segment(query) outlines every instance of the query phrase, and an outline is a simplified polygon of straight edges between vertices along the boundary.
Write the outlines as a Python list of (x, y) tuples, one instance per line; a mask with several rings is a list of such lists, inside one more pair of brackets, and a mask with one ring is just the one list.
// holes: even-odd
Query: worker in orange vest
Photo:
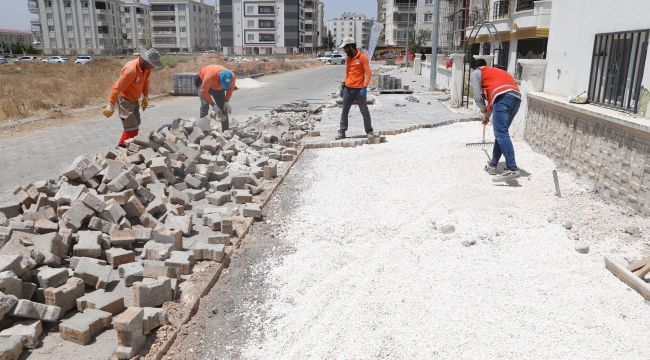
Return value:
[[(495, 140), (492, 157), (486, 166), (486, 171), (491, 175), (495, 175), (493, 181), (497, 182), (516, 178), (521, 175), (516, 163), (514, 148), (509, 133), (509, 129), (519, 109), (521, 101), (521, 94), (515, 81), (509, 73), (498, 68), (488, 66), (484, 59), (477, 59), (473, 61), (470, 82), (474, 95), (475, 102), (483, 114), (483, 125), (487, 124), (491, 114), (492, 118)], [(506, 158), (506, 169), (502, 174), (498, 173), (497, 166), (502, 155)]]
[(348, 126), (348, 117), (351, 106), (356, 100), (363, 118), (365, 131), (369, 139), (374, 136), (371, 121), (371, 117), (366, 103), (367, 99), (367, 88), (370, 83), (372, 75), (368, 56), (357, 49), (357, 45), (352, 37), (346, 37), (338, 48), (343, 48), (347, 55), (346, 64), (346, 75), (344, 83), (342, 84), (341, 95), (343, 99), (343, 103), (340, 126), (335, 140), (345, 139)]
[(142, 94), (141, 110), (144, 111), (148, 108), (148, 90), (150, 73), (152, 68), (160, 68), (162, 65), (159, 52), (156, 49), (152, 48), (141, 53), (139, 57), (126, 63), (122, 68), (119, 79), (112, 86), (107, 106), (103, 109), (103, 115), (109, 118), (113, 115), (117, 105), (123, 128), (123, 132), (118, 144), (119, 146), (124, 147), (125, 140), (137, 136), (141, 122), (138, 100)]
[[(211, 64), (202, 68), (195, 79), (195, 84), (198, 89), (198, 95), (200, 99), (200, 117), (202, 118), (208, 115), (214, 119), (218, 119), (222, 125), (222, 131), (229, 130), (229, 115), (232, 114), (232, 108), (230, 104), (230, 100), (235, 89), (236, 77), (232, 71), (220, 65)], [(213, 109), (208, 113), (210, 106)]]

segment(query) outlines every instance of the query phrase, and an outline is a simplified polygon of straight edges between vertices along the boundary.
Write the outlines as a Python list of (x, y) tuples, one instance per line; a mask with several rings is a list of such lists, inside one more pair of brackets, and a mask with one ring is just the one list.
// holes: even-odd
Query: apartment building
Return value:
[(351, 37), (355, 39), (358, 47), (368, 47), (370, 34), (374, 21), (373, 19), (368, 19), (366, 15), (353, 13), (344, 13), (341, 17), (327, 21), (328, 32), (331, 32), (335, 44), (339, 44), (347, 37)]
[(19, 44), (25, 47), (32, 46), (33, 41), (33, 37), (31, 32), (19, 31), (8, 29), (0, 29), (0, 53), (11, 52), (11, 44)]
[(125, 0), (121, 6), (121, 12), (122, 16), (121, 21), (123, 41), (124, 48), (132, 52), (136, 52), (142, 47), (147, 48), (151, 47), (151, 41), (149, 5), (143, 3), (139, 0)]
[(218, 3), (217, 3), (215, 11), (215, 28), (216, 34), (215, 32), (216, 42), (216, 48), (214, 48), (218, 51), (222, 51), (221, 40), (221, 35), (220, 14), (220, 7)]
[(385, 21), (385, 26), (384, 41), (385, 45), (402, 46), (406, 46), (408, 37), (412, 37), (421, 32), (425, 34), (426, 38), (426, 42), (425, 46), (431, 46), (430, 34), (433, 26), (433, 0), (379, 0), (378, 7), (378, 13)]
[(221, 38), (224, 54), (231, 55), (257, 55), (290, 54), (303, 52), (305, 47), (305, 0), (220, 0), (220, 10)]
[(29, 10), (34, 16), (31, 21), (32, 31), (34, 38), (34, 45), (46, 54), (63, 55), (88, 54), (99, 55), (120, 54), (124, 51), (123, 43), (120, 8), (121, 4), (118, 0), (27, 0)]
[(305, 0), (305, 25), (304, 45), (305, 51), (315, 52), (321, 45), (321, 38), (327, 34), (323, 34), (324, 20), (324, 5), (322, 0)]
[(152, 46), (163, 52), (187, 52), (211, 50), (217, 50), (216, 40), (217, 38), (215, 26), (216, 8), (203, 2), (203, 0), (149, 0), (151, 20), (151, 30)]

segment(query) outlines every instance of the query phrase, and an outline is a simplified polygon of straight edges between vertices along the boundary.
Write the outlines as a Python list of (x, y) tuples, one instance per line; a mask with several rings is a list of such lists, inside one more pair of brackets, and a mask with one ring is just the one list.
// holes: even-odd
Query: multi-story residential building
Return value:
[(339, 44), (347, 37), (351, 37), (355, 39), (358, 47), (367, 47), (369, 43), (369, 39), (374, 20), (367, 18), (364, 14), (344, 13), (341, 17), (327, 21), (328, 32), (331, 33), (335, 44)]
[(305, 41), (305, 0), (220, 0), (220, 7), (221, 39), (224, 53), (230, 55), (262, 55), (299, 53), (304, 51)]
[(124, 1), (121, 7), (122, 19), (121, 23), (122, 27), (122, 33), (124, 44), (124, 48), (131, 51), (136, 52), (141, 48), (147, 48), (151, 47), (151, 41), (149, 5), (141, 2), (141, 0), (122, 0)]
[(216, 42), (216, 48), (217, 52), (222, 50), (221, 41), (221, 35), (220, 14), (220, 7), (218, 3), (217, 3), (216, 7), (215, 16), (215, 28), (216, 34), (215, 32)]
[(7, 53), (11, 52), (11, 44), (19, 44), (23, 47), (28, 47), (32, 46), (33, 40), (32, 33), (24, 31), (19, 31), (7, 29), (0, 29), (0, 53)]
[(151, 28), (152, 46), (163, 52), (190, 52), (216, 49), (215, 7), (206, 4), (201, 0), (149, 0), (151, 19)]
[(31, 22), (35, 45), (46, 54), (64, 55), (85, 54), (119, 54), (123, 52), (123, 43), (120, 8), (121, 4), (118, 0), (28, 0), (28, 7), (31, 13), (37, 16)]
[(315, 52), (321, 45), (321, 38), (323, 35), (322, 30), (324, 23), (323, 18), (324, 20), (324, 5), (322, 0), (305, 0), (305, 28), (304, 47), (306, 51)]
[(378, 11), (381, 17), (385, 17), (385, 23), (384, 42), (386, 45), (401, 46), (406, 46), (408, 38), (416, 36), (420, 33), (425, 34), (426, 43), (425, 46), (431, 46), (430, 36), (433, 24), (433, 0), (384, 0), (379, 3)]
[[(378, 5), (377, 6), (377, 22), (383, 24), (387, 23), (386, 22), (386, 0), (377, 0)], [(384, 45), (385, 43), (385, 31), (382, 30), (379, 37), (378, 42), (379, 45)]]

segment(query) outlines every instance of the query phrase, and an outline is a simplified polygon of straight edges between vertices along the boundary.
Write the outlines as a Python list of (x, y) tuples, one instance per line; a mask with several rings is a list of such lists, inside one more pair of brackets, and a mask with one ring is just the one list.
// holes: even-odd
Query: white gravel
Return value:
[[(327, 149), (308, 154), (301, 179), (310, 185), (299, 196), (297, 216), (287, 220), (280, 239), (296, 251), (269, 262), (279, 262), (266, 277), (272, 288), (269, 301), (259, 305), (266, 313), (253, 325), (254, 335), (243, 352), (243, 359), (302, 359), (306, 358), (369, 359), (383, 358), (400, 359), (645, 359), (650, 358), (650, 339), (647, 322), (650, 317), (650, 308), (641, 297), (605, 270), (601, 256), (613, 248), (617, 254), (644, 250), (646, 241), (624, 233), (624, 224), (635, 223), (647, 235), (648, 220), (629, 216), (613, 205), (602, 203), (566, 173), (560, 173), (564, 199), (555, 199), (552, 178), (553, 162), (516, 142), (518, 163), (533, 175), (518, 181), (519, 186), (496, 186), (482, 169), (487, 156), (479, 149), (465, 147), (463, 143), (476, 141), (481, 132), (478, 124), (463, 124), (391, 137), (387, 144), (348, 149)], [(575, 249), (576, 237), (593, 247), (589, 254), (579, 254)], [(443, 234), (440, 227), (454, 225), (454, 233)], [(574, 227), (569, 232), (561, 224), (572, 220)], [(594, 214), (608, 216), (597, 221)]]

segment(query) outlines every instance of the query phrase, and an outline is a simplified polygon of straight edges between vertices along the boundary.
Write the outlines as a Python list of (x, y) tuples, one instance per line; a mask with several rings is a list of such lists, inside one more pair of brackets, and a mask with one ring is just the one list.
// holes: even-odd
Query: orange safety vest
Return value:
[(498, 68), (492, 67), (481, 67), (482, 77), (482, 84), (484, 93), (485, 93), (488, 104), (488, 110), (492, 112), (492, 106), (495, 99), (500, 95), (512, 91), (520, 92), (518, 87), (513, 77), (507, 72)]

